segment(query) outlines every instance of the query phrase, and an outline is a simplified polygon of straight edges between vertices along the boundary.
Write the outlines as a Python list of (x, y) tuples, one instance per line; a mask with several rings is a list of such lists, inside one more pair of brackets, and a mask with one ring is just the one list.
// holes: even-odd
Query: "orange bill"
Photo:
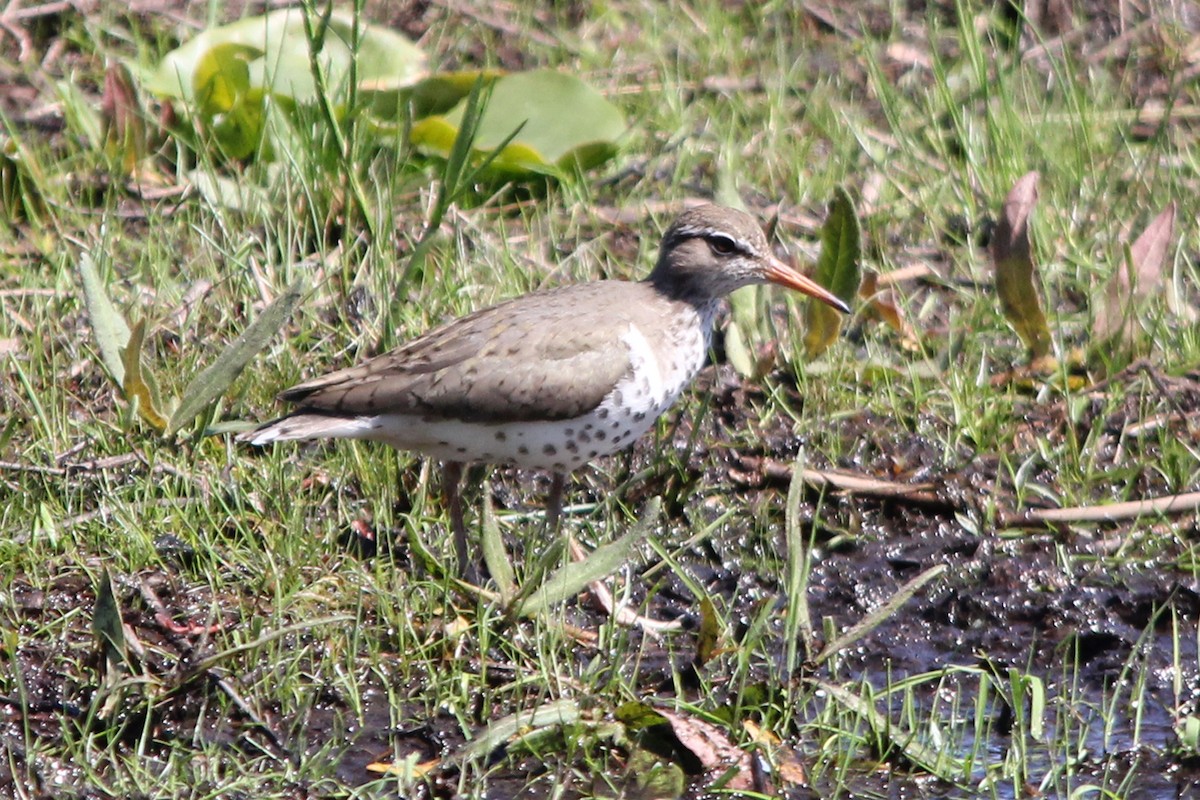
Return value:
[(849, 313), (850, 308), (843, 300), (811, 279), (803, 275), (777, 258), (771, 257), (765, 275), (770, 282), (801, 292), (833, 307), (844, 313)]

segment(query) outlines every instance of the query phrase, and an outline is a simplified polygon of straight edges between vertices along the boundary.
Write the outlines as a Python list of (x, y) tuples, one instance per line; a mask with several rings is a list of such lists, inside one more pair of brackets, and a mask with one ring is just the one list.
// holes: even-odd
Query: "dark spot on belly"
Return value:
[(503, 431), (497, 431), (495, 434), (495, 439), (502, 442), (507, 440), (507, 434)]
[(608, 434), (602, 430), (596, 432), (595, 437), (597, 440), (602, 441), (606, 440)]
[(571, 453), (578, 453), (579, 448), (577, 443), (573, 440), (568, 440), (565, 445), (566, 450)]
[(601, 419), (606, 419), (609, 415), (609, 409), (605, 408), (600, 408), (596, 415)]
[(520, 445), (518, 448), (518, 453), (521, 455), (528, 455), (529, 451), (528, 447), (525, 445)]
[(543, 448), (543, 452), (545, 455), (552, 456), (557, 453), (557, 448), (552, 444), (546, 444)]

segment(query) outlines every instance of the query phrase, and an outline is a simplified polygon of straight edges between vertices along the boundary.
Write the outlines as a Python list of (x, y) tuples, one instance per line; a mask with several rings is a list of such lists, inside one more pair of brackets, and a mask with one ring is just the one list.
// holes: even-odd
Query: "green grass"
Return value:
[[(660, 728), (636, 733), (621, 709), (638, 700), (716, 725), (733, 744), (775, 763), (776, 788), (811, 797), (777, 770), (796, 760), (819, 797), (886, 796), (920, 786), (933, 769), (949, 797), (1014, 797), (1027, 783), (1054, 797), (1116, 796), (1195, 757), (1168, 729), (1195, 717), (1187, 687), (1197, 680), (1196, 512), (1050, 533), (999, 528), (1000, 513), (1033, 504), (1090, 505), (1196, 491), (1200, 478), (1194, 435), (1200, 348), (1194, 323), (1170, 315), (1130, 354), (1090, 341), (1095, 299), (1128, 242), (1173, 198), (1180, 221), (1167, 269), (1184, 306), (1196, 304), (1197, 160), (1187, 121), (1170, 121), (1145, 139), (1130, 133), (1144, 92), (1195, 105), (1165, 22), (1124, 61), (1089, 58), (1103, 39), (1025, 59), (1002, 42), (1001, 23), (970, 4), (935, 4), (928, 17), (895, 18), (874, 2), (840, 15), (837, 33), (789, 3), (733, 5), (705, 0), (683, 8), (625, 2), (456, 14), (436, 5), (419, 22), (434, 64), (554, 67), (582, 75), (620, 106), (632, 124), (616, 163), (578, 182), (539, 193), (487, 191), (450, 209), (423, 262), (412, 262), (441, 168), (356, 126), (344, 161), (323, 134), (276, 164), (235, 167), (167, 138), (148, 162), (168, 186), (220, 180), (221, 190), (141, 196), (98, 132), (105, 63), (115, 59), (152, 63), (189, 31), (166, 16), (126, 15), (113, 6), (30, 30), (39, 53), (61, 41), (64, 54), (46, 67), (3, 50), (4, 80), (33, 88), (62, 127), (38, 125), (25, 106), (0, 106), (2, 200), (10, 222), (0, 245), (0, 595), (1, 788), (14, 796), (369, 797), (463, 793), (472, 796), (677, 796), (687, 758)], [(862, 203), (869, 266), (882, 272), (928, 263), (935, 274), (893, 287), (908, 322), (922, 334), (916, 347), (858, 313), (839, 342), (815, 364), (804, 358), (802, 307), (773, 293), (750, 344), (778, 346), (777, 368), (752, 381), (719, 364), (638, 447), (574, 477), (567, 526), (593, 551), (642, 523), (649, 498), (662, 495), (666, 514), (614, 586), (648, 614), (700, 617), (702, 600), (712, 601), (721, 644), (699, 665), (695, 630), (653, 640), (573, 601), (516, 623), (490, 598), (460, 591), (418, 552), (451, 564), (449, 526), (433, 466), (383, 447), (347, 444), (248, 449), (203, 424), (274, 416), (277, 390), (396, 345), (440, 322), (524, 291), (603, 276), (637, 279), (650, 269), (660, 233), (686, 199), (732, 190), (766, 222), (778, 210), (780, 240), (811, 262), (825, 205), (839, 183)], [(160, 439), (114, 389), (99, 358), (77, 276), (80, 252), (92, 253), (116, 307), (148, 324), (144, 363), (171, 398), (295, 280), (305, 287), (297, 312), (213, 410), (175, 443)], [(1042, 174), (1032, 233), (1061, 372), (1046, 382), (993, 384), (1025, 354), (999, 308), (981, 235), (1016, 178), (1033, 168)], [(811, 468), (841, 467), (887, 480), (931, 484), (948, 505), (939, 511), (799, 489), (753, 471), (742, 457), (791, 462), (801, 452)], [(524, 582), (549, 546), (539, 512), (545, 479), (502, 469), (490, 475), (506, 546)], [(825, 641), (857, 622), (920, 571), (944, 563), (949, 572), (863, 638), (815, 668), (797, 634), (804, 613)], [(458, 761), (494, 720), (572, 701), (572, 720), (526, 731), (499, 758)], [(92, 633), (96, 584), (107, 569), (134, 643), (126, 662), (106, 664)], [(993, 618), (1008, 577), (1014, 599), (1043, 599), (1062, 619)], [(370, 776), (364, 763), (441, 760), (432, 777)], [(796, 593), (788, 594), (788, 525), (809, 555)], [(183, 636), (154, 621), (145, 596), (157, 595), (175, 621), (216, 628)], [(910, 673), (901, 646), (923, 636), (941, 660)], [(1037, 637), (962, 650), (987, 625)], [(366, 558), (347, 534), (356, 519), (373, 530), (378, 554)], [(348, 200), (347, 165), (362, 179), (370, 226)], [(721, 782), (717, 768), (686, 779), (694, 796)], [(1044, 692), (1043, 733), (1029, 716), (1033, 686)], [(1138, 75), (1160, 75), (1175, 89), (1147, 89)], [(148, 125), (158, 118), (155, 100), (138, 95)], [(478, 487), (467, 493), (472, 524), (482, 504)], [(901, 43), (924, 55), (924, 67), (904, 61)], [(1089, 628), (1071, 608), (1102, 609)], [(1119, 371), (1141, 353), (1152, 371)], [(1131, 434), (1128, 426), (1162, 417), (1162, 426)]]

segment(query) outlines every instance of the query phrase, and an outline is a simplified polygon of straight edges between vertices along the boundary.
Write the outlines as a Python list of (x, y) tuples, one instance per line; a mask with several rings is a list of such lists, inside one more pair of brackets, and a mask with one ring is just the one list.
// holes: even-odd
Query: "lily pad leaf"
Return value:
[(248, 63), (260, 51), (244, 45), (225, 43), (212, 48), (199, 59), (193, 79), (193, 87), (200, 115), (211, 130), (220, 148), (228, 158), (245, 159), (255, 152), (261, 140), (265, 117), (265, 96), (262, 90), (252, 86)]
[(399, 128), (411, 112), (412, 119), (420, 119), (431, 115), (447, 113), (466, 97), (481, 78), (485, 85), (489, 85), (506, 73), (501, 70), (483, 69), (440, 72), (428, 75), (412, 85), (398, 88), (372, 81), (360, 81), (359, 92), (369, 108), (371, 117), (382, 126), (393, 123)]
[(1031, 362), (1041, 361), (1050, 355), (1051, 343), (1050, 331), (1039, 298), (1039, 291), (1035, 283), (1035, 268), (1028, 228), (1028, 221), (1038, 197), (1037, 186), (1039, 175), (1035, 170), (1021, 177), (1007, 195), (999, 221), (991, 242), (991, 255), (995, 272), (996, 285), (1003, 312), (1029, 350)]
[[(861, 281), (862, 236), (860, 225), (854, 205), (845, 187), (840, 185), (835, 189), (821, 233), (822, 247), (813, 279), (846, 302), (851, 301), (858, 292)], [(813, 301), (806, 305), (806, 329), (804, 340), (806, 355), (811, 359), (823, 353), (836, 339), (842, 323), (841, 313), (821, 302)]]
[[(196, 102), (195, 80), (205, 55), (218, 46), (231, 46), (245, 52), (249, 87), (301, 103), (317, 100), (317, 88), (312, 75), (309, 38), (305, 30), (304, 9), (289, 8), (242, 20), (204, 32), (165, 56), (147, 82), (148, 88), (159, 94), (184, 100), (190, 104)], [(321, 26), (319, 64), (325, 75), (325, 85), (346, 93), (351, 75), (360, 83), (369, 83), (375, 90), (414, 85), (426, 72), (426, 56), (418, 47), (401, 34), (383, 27), (370, 25), (345, 12), (334, 12), (313, 23)]]
[[(473, 145), (476, 155), (488, 153), (498, 147), (519, 128), (521, 133), (499, 153), (489, 167), (490, 171), (506, 178), (539, 175), (563, 179), (577, 170), (589, 169), (611, 158), (626, 127), (623, 115), (593, 88), (573, 76), (549, 70), (539, 70), (501, 77), (494, 83), (490, 100), (480, 119)], [(414, 124), (411, 133), (411, 142), (424, 152), (444, 158), (449, 157), (465, 112), (464, 100), (445, 115), (430, 116)]]

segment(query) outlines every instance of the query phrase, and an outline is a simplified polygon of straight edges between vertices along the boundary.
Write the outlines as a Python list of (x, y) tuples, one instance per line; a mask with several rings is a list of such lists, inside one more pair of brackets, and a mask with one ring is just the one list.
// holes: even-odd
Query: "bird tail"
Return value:
[(304, 440), (320, 438), (365, 438), (370, 428), (362, 418), (355, 418), (301, 411), (266, 423), (253, 430), (238, 435), (236, 440), (260, 446), (279, 441)]

